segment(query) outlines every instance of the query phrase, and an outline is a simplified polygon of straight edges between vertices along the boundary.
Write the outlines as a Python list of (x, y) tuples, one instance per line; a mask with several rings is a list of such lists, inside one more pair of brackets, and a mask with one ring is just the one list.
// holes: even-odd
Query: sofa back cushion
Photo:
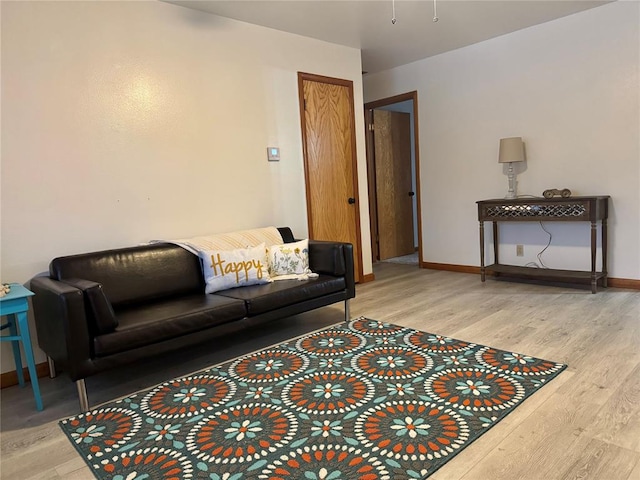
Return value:
[(85, 279), (101, 284), (106, 296), (114, 308), (125, 305), (138, 303), (153, 299), (189, 293), (205, 292), (199, 258), (181, 247), (166, 243), (146, 245), (55, 258), (50, 265), (50, 277), (63, 281), (67, 279)]

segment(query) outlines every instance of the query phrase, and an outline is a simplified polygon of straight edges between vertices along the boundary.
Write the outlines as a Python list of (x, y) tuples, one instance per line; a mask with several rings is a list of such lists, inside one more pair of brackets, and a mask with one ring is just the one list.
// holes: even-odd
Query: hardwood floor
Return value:
[[(488, 280), (483, 285), (478, 275), (419, 269), (415, 266), (381, 263), (375, 266), (376, 281), (357, 286), (357, 297), (351, 303), (351, 317), (363, 316), (569, 364), (567, 369), (433, 475), (429, 480), (552, 480), (557, 479), (640, 480), (640, 291), (605, 289), (593, 295), (587, 290)], [(93, 475), (56, 424), (59, 419), (78, 413), (79, 407), (74, 384), (62, 372), (56, 379), (40, 379), (45, 410), (37, 413), (30, 388), (9, 387), (0, 392), (0, 478), (9, 480), (90, 480)], [(344, 311), (337, 305), (273, 323), (268, 337), (258, 332), (227, 339), (220, 345), (207, 345), (93, 377), (86, 381), (92, 406), (249, 352), (342, 320)]]

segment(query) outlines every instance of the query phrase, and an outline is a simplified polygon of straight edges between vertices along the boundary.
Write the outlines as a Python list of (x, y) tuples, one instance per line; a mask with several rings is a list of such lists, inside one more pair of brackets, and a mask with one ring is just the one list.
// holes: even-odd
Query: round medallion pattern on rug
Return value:
[(399, 460), (422, 461), (448, 456), (464, 446), (469, 439), (469, 427), (461, 415), (454, 410), (441, 405), (415, 400), (411, 401), (396, 401), (384, 403), (369, 409), (355, 421), (355, 435), (364, 447), (371, 448), (374, 455)]
[(370, 480), (390, 480), (390, 475), (380, 460), (359, 448), (343, 445), (322, 444), (297, 449), (282, 456), (264, 469), (257, 478), (260, 479), (271, 480), (275, 479), (282, 480), (288, 479), (293, 480), (307, 479), (320, 480), (338, 480), (347, 479)]
[(231, 376), (242, 380), (246, 382), (266, 382), (279, 381), (293, 376), (300, 372), (305, 371), (309, 364), (309, 358), (301, 353), (281, 350), (272, 350), (268, 352), (259, 352), (240, 359), (232, 363), (228, 371)]
[(225, 409), (201, 421), (187, 434), (186, 447), (203, 462), (213, 462), (217, 464), (230, 464), (256, 461), (260, 458), (281, 448), (293, 439), (298, 429), (298, 422), (294, 414), (278, 406), (259, 403), (252, 403)]
[(310, 335), (301, 339), (296, 342), (296, 348), (307, 353), (318, 356), (343, 355), (358, 350), (367, 343), (366, 338), (361, 335), (355, 333), (338, 330), (327, 330)]
[[(96, 469), (103, 470), (112, 480), (149, 479), (159, 480), (166, 479), (181, 479), (188, 480), (193, 478), (193, 467), (187, 457), (179, 452), (164, 448), (154, 447), (150, 447), (120, 454), (104, 460)], [(146, 472), (153, 472), (152, 477)]]
[(302, 376), (284, 387), (282, 393), (282, 399), (287, 406), (297, 411), (316, 415), (344, 413), (355, 409), (372, 399), (375, 392), (375, 387), (369, 379), (359, 377), (353, 373), (343, 372), (318, 372)]
[(117, 408), (105, 408), (79, 415), (65, 422), (70, 428), (70, 437), (76, 445), (87, 447), (90, 453), (88, 459), (99, 459), (107, 453), (124, 445), (140, 430), (142, 423), (142, 418), (132, 410)]
[(374, 377), (385, 379), (396, 379), (407, 378), (417, 376), (432, 368), (434, 362), (429, 356), (405, 347), (381, 346), (382, 347), (371, 348), (359, 354), (355, 355), (351, 362), (353, 368), (361, 372)]
[(472, 411), (483, 411), (504, 410), (512, 407), (525, 398), (525, 391), (522, 385), (516, 380), (496, 371), (488, 371), (476, 368), (465, 368), (444, 370), (428, 378), (425, 383), (425, 389), (426, 393), (441, 402), (447, 402), (455, 408), (462, 408)]
[(167, 382), (152, 390), (141, 400), (141, 410), (148, 416), (158, 418), (184, 418), (204, 413), (224, 404), (227, 400), (233, 396), (236, 390), (236, 385), (231, 380), (220, 377), (201, 374), (182, 378)]
[(440, 335), (417, 331), (415, 331), (408, 334), (404, 337), (405, 343), (427, 351), (446, 354), (447, 353), (456, 353), (464, 351), (474, 347), (475, 344), (470, 343)]
[(555, 375), (564, 365), (514, 352), (500, 351), (489, 347), (485, 347), (476, 352), (476, 360), (480, 363), (489, 367), (497, 369), (504, 372), (525, 376), (542, 376)]
[(407, 329), (404, 327), (362, 317), (359, 318), (354, 320), (349, 323), (349, 328), (354, 331), (362, 333), (371, 336), (386, 336), (396, 334)]

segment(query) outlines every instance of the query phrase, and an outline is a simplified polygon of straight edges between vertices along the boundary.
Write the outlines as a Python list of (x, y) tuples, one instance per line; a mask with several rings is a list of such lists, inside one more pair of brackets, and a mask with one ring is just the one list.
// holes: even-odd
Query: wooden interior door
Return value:
[(378, 235), (378, 254), (380, 260), (411, 254), (415, 251), (414, 239), (413, 202), (411, 159), (410, 114), (383, 110), (373, 110), (374, 163), (375, 167), (377, 223)]
[(357, 183), (353, 86), (351, 81), (335, 79), (308, 74), (299, 73), (299, 85), (306, 185), (309, 235), (312, 239), (348, 242), (353, 244), (356, 282), (362, 279), (361, 244)]

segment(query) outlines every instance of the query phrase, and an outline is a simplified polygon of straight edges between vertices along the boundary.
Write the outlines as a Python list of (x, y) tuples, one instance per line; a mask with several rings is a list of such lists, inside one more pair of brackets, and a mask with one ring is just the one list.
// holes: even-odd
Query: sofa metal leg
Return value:
[(348, 300), (345, 300), (345, 320), (347, 323), (350, 319), (350, 299), (346, 299)]
[(49, 370), (49, 374), (50, 378), (55, 378), (57, 374), (56, 375), (55, 365), (53, 360), (51, 357), (47, 356), (48, 366)]
[(77, 390), (78, 392), (81, 410), (83, 412), (89, 411), (89, 405), (87, 393), (86, 389), (85, 380), (81, 379), (76, 381)]

